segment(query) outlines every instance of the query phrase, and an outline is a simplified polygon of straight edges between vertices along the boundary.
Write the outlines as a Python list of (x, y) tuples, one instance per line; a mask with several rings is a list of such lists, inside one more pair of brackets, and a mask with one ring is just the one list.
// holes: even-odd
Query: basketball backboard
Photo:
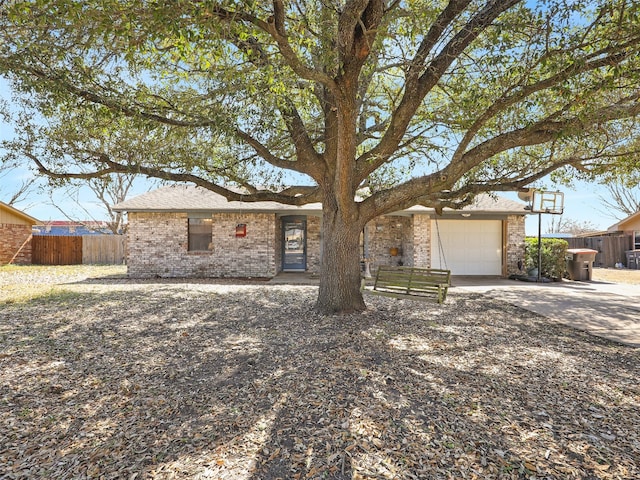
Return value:
[(531, 213), (562, 214), (564, 205), (564, 194), (561, 192), (537, 191), (537, 190), (533, 192)]

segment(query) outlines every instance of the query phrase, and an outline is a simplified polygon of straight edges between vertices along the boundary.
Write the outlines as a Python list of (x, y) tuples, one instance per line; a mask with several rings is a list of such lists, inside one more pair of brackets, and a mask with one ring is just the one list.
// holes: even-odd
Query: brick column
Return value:
[(507, 275), (522, 273), (517, 266), (519, 259), (524, 263), (525, 255), (525, 217), (521, 215), (511, 215), (507, 217), (506, 259), (507, 263)]
[(431, 217), (428, 215), (417, 214), (413, 216), (413, 266), (417, 267), (426, 268), (431, 267)]

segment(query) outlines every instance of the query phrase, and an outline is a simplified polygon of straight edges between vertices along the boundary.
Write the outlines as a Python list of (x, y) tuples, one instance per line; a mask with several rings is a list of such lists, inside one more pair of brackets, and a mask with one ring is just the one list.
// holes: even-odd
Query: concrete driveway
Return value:
[(451, 291), (461, 290), (477, 292), (508, 302), (544, 316), (553, 321), (563, 324), (621, 343), (640, 348), (640, 285), (616, 284), (596, 281), (584, 282), (565, 281), (554, 283), (532, 283), (493, 277), (453, 277)]

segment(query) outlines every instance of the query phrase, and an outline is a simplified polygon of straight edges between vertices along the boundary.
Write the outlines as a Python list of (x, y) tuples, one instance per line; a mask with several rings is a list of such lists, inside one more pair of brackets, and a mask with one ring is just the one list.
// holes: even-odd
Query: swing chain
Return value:
[(441, 239), (438, 220), (437, 215), (434, 217), (436, 228), (438, 245), (439, 261), (439, 268), (442, 268), (443, 262), (444, 259), (444, 267), (447, 271), (448, 270), (448, 266), (446, 260), (446, 258), (443, 246)]

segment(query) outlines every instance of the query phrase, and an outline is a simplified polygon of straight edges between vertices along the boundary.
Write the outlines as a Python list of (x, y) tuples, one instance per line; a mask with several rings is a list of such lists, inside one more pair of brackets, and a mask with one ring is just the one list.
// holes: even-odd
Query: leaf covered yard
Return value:
[[(629, 479), (638, 477), (640, 404), (639, 351), (544, 321), (542, 317), (479, 295), (452, 291), (444, 306), (374, 297), (364, 314), (324, 316), (312, 310), (317, 287), (212, 281), (140, 281), (103, 277), (85, 280), (71, 276), (55, 278), (55, 284), (28, 299), (3, 294), (0, 312), (0, 469), (7, 478), (114, 478), (317, 479), (576, 478)], [(21, 273), (2, 278), (3, 287), (21, 283)], [(22, 281), (32, 284), (35, 278), (29, 274)]]

